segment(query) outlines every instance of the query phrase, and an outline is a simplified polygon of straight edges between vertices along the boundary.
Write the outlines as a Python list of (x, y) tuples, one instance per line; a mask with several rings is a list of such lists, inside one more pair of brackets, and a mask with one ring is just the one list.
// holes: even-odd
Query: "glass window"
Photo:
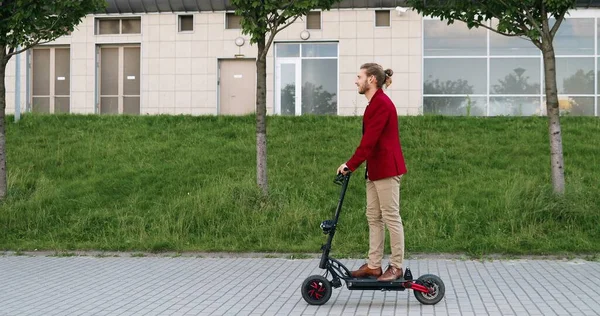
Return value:
[(594, 94), (594, 58), (562, 58), (556, 57), (556, 71), (558, 94)]
[(597, 51), (598, 54), (600, 54), (600, 19), (597, 19), (597, 22), (598, 26), (597, 24), (598, 29), (597, 34), (597, 38), (596, 42), (598, 46)]
[(505, 115), (514, 116), (522, 116), (541, 115), (540, 98), (538, 97), (490, 97), (490, 103), (489, 116), (496, 116)]
[(120, 34), (119, 27), (120, 29), (120, 20), (116, 19), (99, 19), (97, 24), (98, 26), (96, 34)]
[(540, 49), (535, 46), (531, 41), (525, 38), (517, 37), (510, 37), (498, 34), (494, 32), (490, 32), (490, 55), (497, 55), (501, 56), (512, 55), (540, 55), (541, 53)]
[(307, 14), (306, 19), (306, 28), (309, 29), (321, 29), (321, 12), (319, 11), (312, 11)]
[(337, 59), (306, 59), (302, 61), (302, 114), (337, 114)]
[(487, 63), (485, 58), (426, 58), (424, 61), (424, 94), (487, 94), (486, 83)]
[(96, 28), (95, 33), (100, 35), (111, 34), (141, 34), (141, 17), (133, 17), (131, 18), (125, 18), (121, 19), (117, 18), (96, 18)]
[(486, 103), (487, 101), (485, 97), (444, 97), (426, 96), (423, 101), (423, 110), (425, 114), (449, 115), (464, 116), (486, 116)]
[(389, 27), (390, 25), (390, 10), (376, 10), (375, 13), (375, 26), (378, 27)]
[(482, 28), (478, 28), (468, 29), (465, 23), (458, 21), (447, 26), (447, 21), (433, 20), (424, 20), (424, 56), (462, 56), (487, 55), (487, 36), (486, 29)]
[(182, 32), (189, 31), (193, 31), (193, 27), (194, 25), (193, 20), (194, 22), (193, 15), (180, 15), (179, 18), (179, 31)]
[(132, 18), (130, 19), (122, 19), (122, 34), (140, 34), (141, 32), (141, 22), (140, 18)]
[(280, 94), (281, 98), (280, 103), (280, 109), (281, 115), (295, 115), (296, 99), (296, 64), (281, 64), (280, 84), (281, 88)]
[(281, 43), (283, 44), (277, 44), (276, 47), (276, 57), (299, 57), (300, 44), (285, 44)]
[(337, 52), (337, 44), (328, 43), (326, 44), (320, 44), (317, 43), (313, 44), (302, 44), (302, 57), (337, 57), (338, 53)]
[[(498, 55), (502, 56), (509, 55), (536, 55), (540, 56), (541, 52), (528, 38), (524, 37), (513, 37), (502, 35), (492, 31), (489, 31), (490, 44), (490, 55)], [(493, 27), (496, 28), (497, 24), (497, 20), (494, 19), (492, 22)]]
[(541, 94), (540, 65), (540, 58), (490, 58), (490, 94)]
[(595, 116), (594, 105), (594, 97), (560, 97), (559, 100), (559, 106), (561, 114), (564, 114), (576, 116)]
[(239, 16), (234, 13), (226, 13), (226, 29), (240, 29), (241, 27), (241, 16)]
[(507, 55), (540, 55), (541, 53), (540, 49), (535, 46), (531, 41), (525, 38), (517, 37), (510, 37), (498, 34), (494, 32), (490, 32), (490, 55), (506, 56)]
[[(458, 21), (450, 25), (445, 21), (425, 19), (423, 23), (423, 112), (453, 115), (466, 115), (465, 108), (486, 110), (483, 115), (510, 115), (515, 116), (546, 115), (545, 100), (544, 66), (541, 51), (527, 38), (503, 36), (487, 29), (468, 29), (464, 23)], [(597, 100), (600, 89), (600, 69), (596, 69), (600, 63), (600, 18), (577, 18), (567, 17), (562, 23), (554, 39), (554, 46), (556, 57), (556, 80), (561, 112), (570, 115), (598, 115)], [(482, 107), (465, 105), (466, 96), (478, 102), (472, 103), (478, 105), (482, 102)], [(550, 27), (554, 26), (554, 20), (550, 19)], [(491, 21), (494, 28), (497, 22)], [(470, 111), (470, 115), (477, 115)]]
[(275, 112), (282, 115), (310, 114), (327, 115), (337, 115), (338, 74), (337, 43), (276, 43), (275, 48), (276, 53), (275, 64)]
[[(556, 56), (557, 55), (594, 55), (594, 18), (565, 18), (561, 24), (556, 34), (553, 43)], [(549, 21), (550, 25), (554, 25), (554, 18)]]
[[(598, 79), (597, 82), (597, 88), (596, 92), (600, 94), (600, 57), (598, 57), (597, 60), (598, 70), (597, 75), (596, 73)], [(600, 19), (599, 20), (600, 22)]]

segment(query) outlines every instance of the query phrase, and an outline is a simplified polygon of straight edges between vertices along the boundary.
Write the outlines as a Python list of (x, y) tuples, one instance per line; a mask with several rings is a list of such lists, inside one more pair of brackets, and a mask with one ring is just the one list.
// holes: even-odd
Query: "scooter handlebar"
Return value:
[(334, 181), (335, 184), (342, 185), (344, 179), (349, 177), (351, 174), (352, 173), (348, 168), (344, 168), (344, 171), (347, 171), (347, 174), (345, 175), (342, 173), (338, 173), (335, 178)]

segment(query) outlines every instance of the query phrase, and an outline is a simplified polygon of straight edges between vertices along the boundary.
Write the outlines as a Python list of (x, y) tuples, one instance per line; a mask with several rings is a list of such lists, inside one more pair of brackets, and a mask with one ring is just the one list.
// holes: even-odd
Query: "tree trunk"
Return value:
[(5, 127), (5, 119), (6, 97), (5, 78), (6, 66), (9, 59), (5, 57), (6, 55), (6, 48), (4, 45), (0, 45), (0, 201), (4, 200), (6, 196), (7, 192), (7, 174), (6, 170)]
[(258, 57), (256, 63), (257, 67), (256, 104), (256, 121), (257, 151), (257, 185), (261, 188), (264, 195), (268, 195), (267, 168), (267, 149), (266, 126), (266, 57), (262, 56), (265, 49), (265, 38), (263, 38), (258, 41)]
[(564, 194), (565, 187), (564, 170), (564, 166), (560, 120), (559, 104), (557, 94), (555, 55), (552, 43), (545, 41), (542, 45), (542, 52), (544, 60), (545, 87), (546, 91), (546, 103), (549, 128), (549, 132), (551, 156), (551, 171), (553, 188), (555, 193), (560, 194)]

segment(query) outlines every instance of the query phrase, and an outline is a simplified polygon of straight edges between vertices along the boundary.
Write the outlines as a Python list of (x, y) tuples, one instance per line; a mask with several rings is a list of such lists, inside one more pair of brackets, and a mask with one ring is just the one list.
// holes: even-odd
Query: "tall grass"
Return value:
[[(34, 115), (28, 114), (18, 124), (7, 122), (7, 142), (9, 195), (0, 208), (0, 248), (15, 250), (46, 249), (50, 250), (241, 251), (318, 252), (325, 238), (317, 225), (332, 216), (340, 190), (332, 181), (337, 166), (349, 158), (361, 138), (361, 117), (268, 117), (268, 159), (270, 194), (265, 199), (256, 187), (255, 121), (253, 117), (130, 116)], [(491, 118), (420, 116), (399, 118), (402, 144), (409, 172), (401, 180), (402, 210), (408, 252), (448, 252), (530, 254), (598, 252), (600, 247), (600, 122), (599, 118), (566, 117), (562, 119), (566, 182), (566, 193), (562, 198), (552, 195), (547, 124), (546, 118)], [(351, 179), (333, 251), (361, 255), (367, 252), (368, 234), (365, 216), (364, 169), (360, 168)]]

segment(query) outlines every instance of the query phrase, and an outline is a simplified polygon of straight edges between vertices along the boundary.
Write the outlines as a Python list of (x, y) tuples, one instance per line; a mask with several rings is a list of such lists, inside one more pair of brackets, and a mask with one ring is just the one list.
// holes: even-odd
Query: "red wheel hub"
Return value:
[(326, 290), (326, 288), (320, 284), (320, 282), (315, 280), (311, 282), (310, 287), (311, 288), (308, 292), (311, 298), (318, 300), (322, 299), (325, 294)]

